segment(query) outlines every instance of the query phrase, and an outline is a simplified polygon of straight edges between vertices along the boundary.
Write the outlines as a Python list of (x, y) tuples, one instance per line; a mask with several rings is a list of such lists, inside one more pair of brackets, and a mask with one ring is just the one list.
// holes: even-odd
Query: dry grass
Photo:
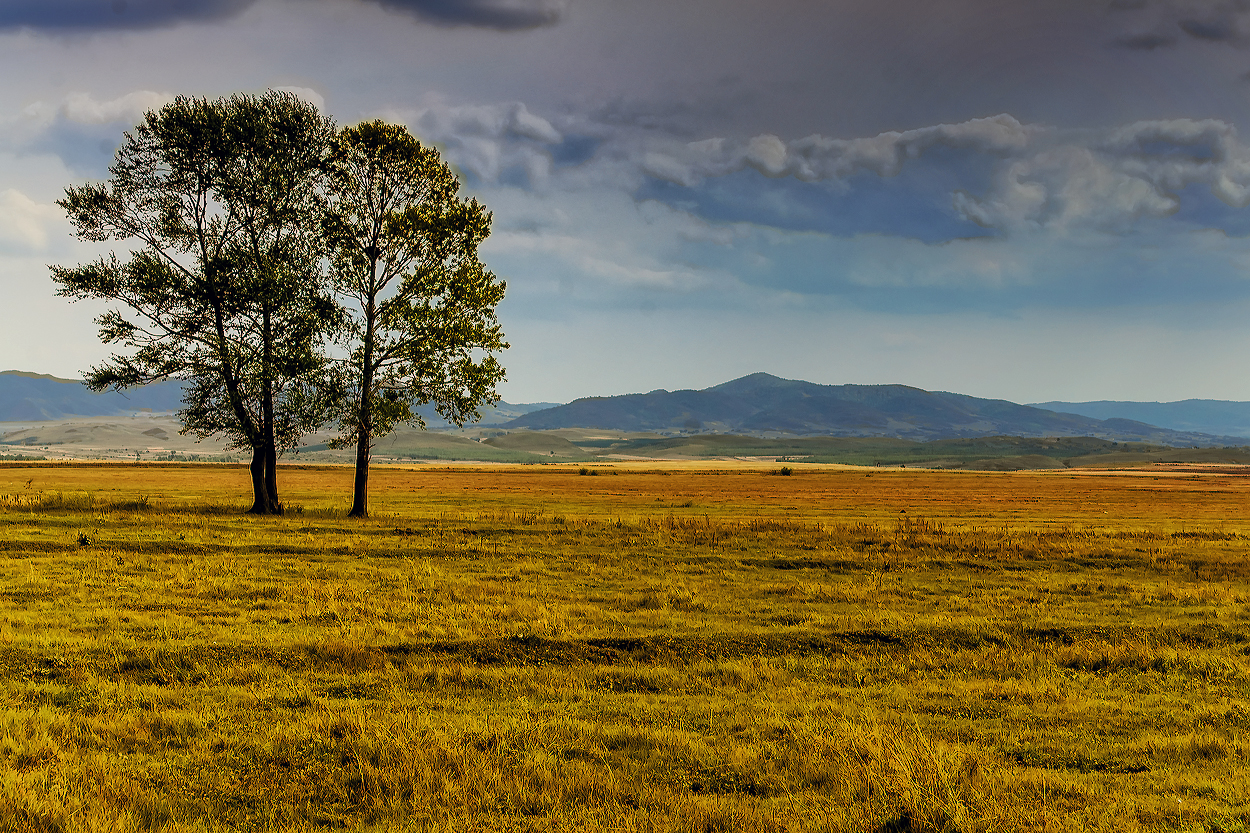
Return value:
[(1250, 640), (1247, 481), (1227, 473), (1204, 476), (869, 472), (796, 466), (790, 478), (750, 469), (602, 467), (593, 479), (570, 467), (379, 471), (372, 499), (380, 514), (364, 524), (345, 519), (349, 470), (285, 469), (286, 517), (242, 516), (247, 471), (225, 466), (0, 466), (0, 829), (61, 831), (360, 830), (745, 830), (750, 831), (1245, 830), (1249, 823)]

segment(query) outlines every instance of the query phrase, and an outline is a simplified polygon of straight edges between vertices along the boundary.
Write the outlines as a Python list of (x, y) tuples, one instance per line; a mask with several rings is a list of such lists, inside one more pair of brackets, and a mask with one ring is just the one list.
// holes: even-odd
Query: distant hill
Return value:
[(20, 371), (2, 371), (0, 375), (0, 421), (11, 422), (58, 420), (73, 416), (107, 416), (144, 410), (171, 411), (180, 407), (182, 384), (175, 381), (158, 383), (122, 392), (95, 393), (79, 381)]
[(1131, 419), (1174, 430), (1241, 437), (1250, 437), (1250, 402), (1201, 399), (1189, 399), (1175, 402), (1096, 401), (1082, 402), (1064, 402), (1058, 401), (1033, 403), (1034, 407), (1105, 420), (1115, 418)]
[[(499, 425), (534, 411), (556, 407), (558, 403), (543, 402), (539, 403), (515, 404), (501, 401), (494, 406), (484, 406), (479, 409), (481, 419), (473, 425), (490, 426)], [(429, 428), (436, 429), (450, 427), (450, 423), (438, 415), (434, 405), (428, 404), (417, 409)]]
[[(121, 392), (94, 393), (80, 381), (21, 371), (2, 371), (0, 375), (0, 422), (19, 422), (59, 420), (75, 416), (111, 416), (145, 410), (157, 412), (175, 411), (181, 407), (182, 382), (172, 381), (157, 383)], [(481, 425), (496, 425), (536, 410), (552, 407), (554, 403), (512, 404), (500, 401), (495, 407), (483, 407)], [(448, 426), (431, 405), (418, 409), (431, 428), (439, 428)]]
[(1127, 419), (1102, 420), (1013, 403), (944, 392), (933, 392), (902, 385), (822, 385), (757, 373), (703, 390), (653, 391), (649, 393), (579, 399), (566, 405), (533, 412), (505, 423), (502, 427), (538, 430), (585, 427), (635, 432), (707, 432), (758, 435), (821, 435), (851, 437), (881, 436), (917, 440), (1005, 435), (1028, 437), (1082, 436), (1173, 446), (1217, 446), (1245, 444), (1242, 438), (1173, 430)]

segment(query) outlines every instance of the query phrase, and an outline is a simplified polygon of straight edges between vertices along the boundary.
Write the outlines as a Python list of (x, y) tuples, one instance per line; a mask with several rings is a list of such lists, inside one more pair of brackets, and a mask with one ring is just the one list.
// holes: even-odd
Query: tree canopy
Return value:
[(495, 389), (505, 372), (494, 355), (507, 347), (494, 311), (506, 287), (479, 259), (478, 246), (490, 234), (491, 214), (476, 200), (459, 198), (459, 181), (433, 148), (425, 147), (403, 127), (373, 120), (341, 131), (313, 105), (288, 93), (272, 92), (215, 99), (178, 97), (125, 134), (107, 181), (68, 188), (60, 204), (83, 240), (125, 242), (131, 250), (74, 267), (51, 267), (60, 294), (73, 299), (98, 298), (114, 305), (97, 319), (102, 340), (121, 349), (85, 375), (92, 389), (123, 388), (169, 378), (185, 380), (182, 420), (186, 434), (226, 436), (234, 448), (250, 449), (254, 514), (281, 514), (276, 467), (279, 454), (330, 421), (337, 425), (336, 445), (357, 447), (353, 515), (367, 516), (367, 480), (372, 443), (402, 422), (422, 422), (415, 407), (433, 402), (439, 414), (457, 424), (477, 418), (480, 404), (497, 401)]
[(475, 199), (458, 199), (459, 182), (434, 149), (424, 146), (403, 127), (376, 121), (341, 130), (331, 155), (328, 210), (323, 220), (334, 287), (347, 302), (346, 332), (351, 352), (345, 376), (349, 393), (339, 413), (337, 445), (356, 447), (356, 471), (352, 515), (366, 517), (369, 464), (373, 441), (401, 422), (421, 421), (414, 407), (433, 402), (439, 414), (457, 425), (477, 417), (480, 403), (496, 401), (495, 388), (505, 373), (493, 354), (507, 347), (494, 312), (506, 286), (483, 266), (477, 248), (490, 232), (491, 216)]

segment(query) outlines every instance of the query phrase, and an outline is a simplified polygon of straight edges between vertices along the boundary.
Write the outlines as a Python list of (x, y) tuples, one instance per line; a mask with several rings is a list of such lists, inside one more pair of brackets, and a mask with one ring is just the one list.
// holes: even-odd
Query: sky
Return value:
[(903, 384), (1015, 401), (1250, 399), (1250, 3), (1234, 0), (676, 0), (0, 0), (0, 367), (74, 377), (106, 355), (92, 320), (104, 307), (56, 297), (47, 266), (92, 260), (101, 248), (77, 241), (56, 202), (68, 186), (104, 179), (123, 132), (176, 95), (217, 96), (282, 88), (302, 95), (344, 125), (377, 117), (400, 123), (441, 152), (495, 218), (482, 258), (509, 286), (498, 312), (509, 342), (504, 400), (562, 402), (585, 396), (705, 387), (759, 371), (826, 384)]

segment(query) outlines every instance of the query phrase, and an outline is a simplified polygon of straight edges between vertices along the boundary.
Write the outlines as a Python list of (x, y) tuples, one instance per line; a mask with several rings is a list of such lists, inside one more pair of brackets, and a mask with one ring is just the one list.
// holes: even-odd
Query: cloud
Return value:
[[(528, 316), (575, 316), (622, 309), (652, 311), (828, 307), (920, 315), (961, 309), (1011, 317), (1026, 309), (1074, 310), (1250, 302), (1246, 241), (1180, 211), (1182, 201), (1232, 212), (1250, 203), (1250, 154), (1232, 126), (1219, 120), (1154, 120), (1097, 130), (1067, 130), (1002, 117), (847, 139), (813, 137), (791, 142), (769, 134), (737, 140), (712, 138), (690, 143), (622, 126), (604, 133), (591, 158), (571, 168), (553, 168), (540, 188), (502, 175), (470, 182), (469, 189), (495, 211), (496, 228), (482, 251), (491, 267), (509, 280), (509, 309)], [(476, 140), (496, 149), (495, 165), (523, 146), (545, 153), (553, 146), (515, 133), (512, 105), (432, 107), (412, 116), (463, 153)], [(777, 223), (777, 214), (757, 208), (773, 188), (789, 206), (798, 192), (810, 191), (812, 204), (831, 203), (833, 212), (856, 213), (870, 192), (885, 195), (869, 224), (835, 225), (814, 212), (815, 222)], [(945, 236), (918, 237), (890, 206), (905, 205), (918, 195), (947, 207)], [(727, 187), (755, 208), (716, 215), (709, 196)], [(563, 137), (597, 127), (554, 117), (543, 121)], [(668, 179), (653, 178), (663, 163)]]
[(648, 310), (713, 309), (746, 311), (774, 307), (872, 310), (919, 316), (972, 309), (991, 316), (1014, 316), (1025, 310), (1049, 309), (1064, 315), (1075, 310), (1182, 307), (1211, 308), (1250, 303), (1250, 254), (1243, 239), (1210, 230), (1194, 230), (1160, 220), (1138, 234), (1114, 235), (1083, 228), (1019, 227), (1010, 235), (927, 242), (895, 234), (838, 234), (780, 229), (747, 222), (711, 223), (693, 213), (651, 200), (636, 202), (622, 191), (531, 190), (499, 186), (476, 191), (498, 218), (494, 232), (482, 248), (487, 263), (509, 282), (509, 310), (533, 317), (571, 317), (623, 309)]
[(492, 104), (454, 105), (435, 99), (415, 111), (401, 111), (384, 114), (385, 118), (403, 122), (421, 140), (439, 147), (447, 160), (480, 181), (491, 183), (498, 181), (503, 173), (515, 170), (523, 171), (530, 184), (544, 183), (552, 167), (551, 147), (560, 145), (565, 137), (548, 120), (529, 111), (523, 102)]
[(774, 135), (764, 134), (740, 142), (714, 138), (649, 153), (642, 160), (643, 170), (649, 175), (687, 186), (696, 184), (704, 178), (722, 176), (750, 167), (769, 177), (791, 176), (804, 181), (844, 179), (863, 171), (889, 177), (897, 174), (907, 160), (917, 158), (927, 150), (939, 145), (993, 154), (1005, 154), (1020, 150), (1030, 143), (1030, 134), (1038, 131), (1005, 114), (952, 125), (944, 124), (902, 132), (890, 131), (873, 137), (852, 139), (832, 139), (817, 135), (787, 143)]
[(1192, 186), (1205, 186), (1211, 194), (1230, 207), (1243, 208), (1250, 204), (1250, 148), (1240, 141), (1234, 127), (1222, 121), (1178, 119), (1139, 122), (1108, 131), (1071, 133), (1055, 131), (1037, 151), (1015, 158), (1000, 167), (990, 192), (978, 200), (964, 192), (954, 194), (955, 206), (965, 217), (983, 226), (1004, 229), (1028, 227), (1070, 228), (1082, 225), (1108, 231), (1123, 231), (1140, 218), (1160, 218), (1172, 215), (1180, 208), (1180, 193)]
[(78, 31), (108, 29), (143, 29), (175, 25), (185, 22), (208, 22), (232, 17), (253, 4), (256, 0), (56, 0), (8, 0), (0, 5), (0, 29), (25, 28), (58, 31)]
[(1250, 44), (1250, 6), (1242, 0), (1159, 0), (1155, 2), (1110, 3), (1109, 10), (1121, 13), (1129, 31), (1114, 41), (1119, 45), (1130, 49), (1149, 50), (1173, 46), (1184, 36), (1200, 41), (1231, 44), (1241, 46)]
[[(1231, 123), (1214, 119), (1145, 120), (1114, 128), (1074, 130), (1024, 123), (1009, 114), (848, 139), (815, 135), (788, 141), (770, 133), (735, 139), (716, 137), (681, 143), (667, 131), (598, 122), (581, 114), (549, 118), (518, 102), (455, 105), (436, 99), (417, 110), (384, 115), (407, 124), (416, 136), (439, 147), (475, 188), (519, 187), (543, 191), (624, 193), (639, 203), (653, 199), (719, 224), (738, 222), (847, 235), (878, 233), (936, 243), (968, 236), (1019, 234), (1042, 230), (1065, 234), (1087, 231), (1126, 235), (1146, 222), (1182, 215), (1176, 224), (1190, 228), (1238, 222), (1228, 211), (1250, 206), (1250, 150)], [(594, 136), (587, 153), (570, 166), (555, 163), (566, 140)]]
[[(239, 14), (255, 4), (256, 0), (7, 0), (0, 4), (0, 29), (29, 29), (53, 32), (84, 32), (100, 30), (134, 30), (168, 27), (186, 23), (202, 23), (226, 20)], [(421, 21), (444, 26), (472, 26), (506, 31), (521, 30), (553, 25), (561, 20), (566, 8), (566, 0), (339, 0), (349, 2), (369, 2), (387, 9), (404, 12)]]
[(484, 248), (484, 257), (501, 274), (527, 274), (535, 277), (518, 285), (513, 283), (511, 292), (540, 303), (556, 296), (562, 305), (573, 301), (596, 307), (615, 304), (655, 303), (655, 297), (669, 298), (715, 290), (724, 292), (738, 282), (725, 269), (705, 267), (686, 255), (689, 246), (727, 247), (734, 241), (735, 230), (712, 225), (688, 214), (654, 202), (637, 203), (622, 191), (557, 192), (538, 194), (517, 188), (501, 188), (487, 194), (488, 204), (500, 220)]
[(95, 125), (121, 123), (137, 124), (147, 111), (156, 109), (173, 100), (174, 94), (145, 90), (138, 90), (113, 99), (98, 101), (85, 92), (70, 92), (56, 109), (58, 117), (67, 122)]
[(1250, 204), (1250, 148), (1239, 139), (1236, 129), (1225, 121), (1184, 119), (1144, 121), (1108, 130), (1067, 130), (1021, 123), (1009, 115), (998, 116), (855, 139), (831, 139), (819, 135), (787, 142), (769, 133), (738, 141), (716, 138), (639, 152), (639, 170), (653, 178), (694, 189), (710, 178), (724, 177), (749, 169), (772, 178), (790, 177), (804, 182), (833, 181), (854, 189), (856, 176), (867, 174), (888, 178), (897, 176), (906, 166), (951, 164), (950, 153), (931, 163), (921, 158), (938, 148), (958, 151), (991, 174), (990, 184), (977, 195), (968, 187), (954, 189), (950, 196), (957, 215), (982, 227), (1006, 231), (1045, 227), (1055, 229), (1086, 227), (1115, 232), (1127, 230), (1137, 219), (1168, 217), (1179, 209), (1181, 191), (1201, 185), (1226, 205), (1240, 209)]
[(407, 12), (424, 21), (447, 26), (473, 26), (507, 31), (529, 29), (556, 24), (560, 21), (566, 9), (566, 3), (561, 0), (370, 0), (385, 8)]
[(19, 118), (0, 123), (0, 144), (26, 154), (51, 154), (60, 158), (73, 171), (94, 176), (103, 176), (121, 142), (123, 131), (140, 122), (148, 110), (156, 109), (173, 100), (173, 93), (137, 90), (112, 99), (98, 99), (85, 92), (70, 93), (58, 102), (36, 101), (24, 109)]
[(60, 209), (53, 205), (40, 205), (19, 191), (10, 188), (0, 191), (0, 253), (7, 255), (20, 255), (42, 253), (48, 249), (50, 228), (56, 225), (66, 225)]

